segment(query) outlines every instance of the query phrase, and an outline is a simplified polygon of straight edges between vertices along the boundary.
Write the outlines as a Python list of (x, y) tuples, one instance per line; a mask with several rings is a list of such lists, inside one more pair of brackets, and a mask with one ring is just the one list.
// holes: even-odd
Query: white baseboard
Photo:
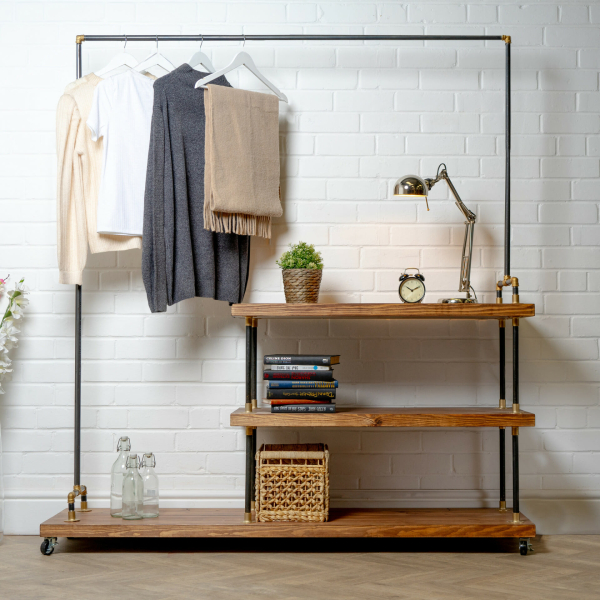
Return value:
[[(536, 524), (538, 534), (600, 534), (600, 495), (596, 492), (553, 490), (524, 491), (520, 503), (521, 511)], [(497, 492), (464, 490), (332, 490), (331, 507), (394, 508), (421, 507), (425, 508), (448, 507), (496, 507), (498, 503)], [(5, 497), (5, 534), (10, 535), (39, 535), (39, 524), (66, 508), (65, 494), (49, 491), (8, 492)], [(243, 491), (236, 491), (229, 493), (205, 491), (169, 491), (161, 492), (161, 507), (204, 507), (243, 508)], [(89, 504), (91, 508), (109, 507), (107, 498), (91, 498)], [(510, 491), (506, 497), (510, 506)]]

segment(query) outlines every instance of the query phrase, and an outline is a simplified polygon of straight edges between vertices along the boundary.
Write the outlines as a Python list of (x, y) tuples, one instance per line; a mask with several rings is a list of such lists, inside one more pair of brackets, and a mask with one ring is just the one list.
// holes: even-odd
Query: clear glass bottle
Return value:
[(121, 517), (122, 501), (123, 477), (127, 470), (127, 459), (131, 446), (130, 439), (126, 436), (120, 438), (117, 448), (119, 454), (111, 470), (110, 512), (112, 517)]
[(122, 518), (129, 520), (142, 518), (143, 498), (143, 482), (138, 469), (138, 455), (131, 453), (127, 459), (127, 471), (123, 479), (122, 498)]
[(141, 469), (140, 473), (143, 483), (143, 509), (142, 514), (143, 518), (154, 518), (159, 516), (159, 487), (158, 478), (154, 470), (156, 464), (156, 460), (154, 454), (148, 452), (143, 455), (141, 463)]

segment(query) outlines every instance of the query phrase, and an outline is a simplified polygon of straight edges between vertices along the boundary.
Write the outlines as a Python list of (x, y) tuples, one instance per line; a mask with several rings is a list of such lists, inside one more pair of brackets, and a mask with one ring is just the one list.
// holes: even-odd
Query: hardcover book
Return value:
[(278, 365), (272, 364), (274, 365), (269, 365), (271, 370), (290, 371), (296, 371), (301, 370), (308, 371), (312, 370), (317, 371), (326, 371), (331, 370), (331, 366), (311, 365), (282, 364)]
[(303, 371), (290, 371), (268, 370), (263, 370), (263, 380), (290, 381), (333, 381), (333, 370)]
[(273, 355), (264, 355), (264, 364), (269, 365), (322, 365), (329, 366), (339, 364), (340, 355), (319, 355), (297, 354), (273, 354)]
[(300, 404), (328, 404), (332, 403), (328, 400), (324, 400), (292, 399), (287, 398), (285, 399), (272, 399), (274, 400), (264, 399), (263, 401), (268, 404), (273, 405)]
[(329, 403), (322, 405), (314, 405), (312, 404), (308, 405), (304, 404), (290, 405), (271, 405), (271, 413), (336, 413), (335, 404)]
[(331, 389), (339, 387), (337, 379), (332, 381), (267, 381), (268, 389)]
[(267, 399), (284, 399), (288, 398), (295, 399), (330, 400), (336, 399), (336, 390), (334, 389), (325, 390), (313, 389), (269, 389), (267, 392)]

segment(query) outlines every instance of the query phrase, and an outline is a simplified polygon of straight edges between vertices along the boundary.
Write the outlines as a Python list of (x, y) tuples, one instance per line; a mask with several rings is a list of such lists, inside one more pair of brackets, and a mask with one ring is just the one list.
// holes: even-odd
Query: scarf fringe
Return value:
[(204, 208), (204, 228), (218, 233), (232, 233), (240, 235), (248, 235), (261, 237), (271, 239), (271, 217), (250, 215), (238, 213), (231, 213), (215, 212), (210, 209), (209, 203), (205, 199)]

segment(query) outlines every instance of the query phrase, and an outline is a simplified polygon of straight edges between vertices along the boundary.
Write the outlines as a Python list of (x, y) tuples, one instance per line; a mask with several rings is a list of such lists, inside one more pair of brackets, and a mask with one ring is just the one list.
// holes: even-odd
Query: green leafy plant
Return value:
[(278, 266), (283, 269), (323, 269), (323, 263), (321, 253), (315, 250), (314, 245), (303, 242), (296, 244), (290, 244), (290, 249), (282, 254), (281, 258), (277, 262)]

